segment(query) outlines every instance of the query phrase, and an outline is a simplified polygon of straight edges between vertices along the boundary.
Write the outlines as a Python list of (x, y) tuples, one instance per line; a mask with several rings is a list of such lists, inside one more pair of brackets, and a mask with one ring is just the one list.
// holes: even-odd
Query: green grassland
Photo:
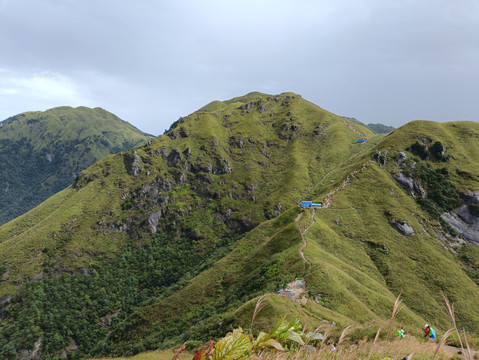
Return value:
[(3, 165), (0, 171), (0, 205), (2, 209), (0, 216), (0, 223), (4, 223), (24, 213), (72, 183), (76, 176), (84, 169), (110, 154), (131, 149), (144, 144), (150, 137), (114, 115), (100, 108), (91, 109), (84, 107), (73, 108), (69, 107), (60, 107), (41, 112), (30, 112), (19, 114), (0, 123), (0, 159)]
[[(413, 176), (439, 172), (453, 191), (477, 190), (479, 146), (475, 137), (479, 130), (476, 123), (451, 123), (413, 122), (385, 135), (374, 134), (367, 128), (326, 111), (294, 94), (268, 95), (253, 93), (227, 101), (216, 101), (173, 124), (168, 132), (136, 150), (112, 155), (83, 171), (74, 184), (24, 215), (0, 227), (0, 261), (3, 265), (0, 299), (12, 299), (2, 308), (6, 315), (0, 327), (0, 353), (6, 358), (22, 349), (28, 349), (40, 337), (45, 356), (54, 356), (74, 342), (79, 348), (70, 357), (129, 355), (158, 348), (167, 349), (188, 341), (192, 349), (239, 326), (248, 328), (258, 295), (267, 294), (267, 305), (257, 319), (258, 328), (270, 328), (286, 313), (289, 320), (297, 316), (311, 329), (327, 321), (344, 326), (352, 324), (368, 333), (367, 326), (384, 322), (389, 316), (397, 295), (401, 292), (406, 306), (396, 320), (408, 331), (417, 334), (426, 321), (443, 331), (450, 327), (439, 291), (443, 291), (454, 302), (458, 323), (472, 334), (479, 335), (479, 290), (474, 279), (479, 253), (448, 235), (444, 225), (396, 182), (392, 175), (399, 173), (398, 152), (406, 152)], [(420, 159), (407, 149), (424, 138), (429, 147), (438, 140), (445, 145), (447, 161)], [(306, 280), (306, 302), (301, 304), (274, 294), (295, 278)], [(315, 212), (297, 207), (301, 200), (324, 201), (328, 206)], [(396, 230), (394, 223), (410, 225), (415, 233), (406, 236)], [(309, 263), (304, 263), (300, 253), (306, 228), (304, 254)], [(356, 143), (359, 138), (367, 138), (367, 143)], [(438, 184), (428, 182), (429, 190)]]

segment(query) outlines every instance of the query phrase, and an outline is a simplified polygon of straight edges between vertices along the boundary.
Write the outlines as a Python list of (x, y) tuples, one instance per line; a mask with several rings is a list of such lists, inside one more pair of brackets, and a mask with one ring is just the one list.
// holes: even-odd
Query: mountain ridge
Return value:
[[(473, 301), (479, 297), (476, 262), (479, 254), (456, 235), (426, 206), (431, 203), (446, 213), (451, 189), (461, 192), (479, 190), (474, 180), (479, 172), (476, 164), (478, 124), (451, 123), (446, 125), (414, 122), (385, 135), (375, 135), (367, 128), (330, 113), (292, 93), (278, 95), (255, 95), (208, 111), (200, 110), (175, 122), (168, 132), (139, 149), (112, 155), (83, 171), (74, 184), (23, 216), (0, 227), (0, 263), (4, 264), (0, 286), (1, 313), (10, 305), (9, 315), (3, 321), (3, 333), (16, 338), (15, 349), (30, 349), (39, 338), (45, 355), (59, 352), (75, 341), (78, 356), (123, 355), (160, 347), (167, 348), (189, 340), (198, 342), (223, 334), (236, 325), (247, 326), (255, 297), (269, 292), (268, 309), (257, 321), (265, 325), (286, 313), (313, 327), (324, 320), (364, 324), (388, 318), (397, 294), (402, 290), (406, 308), (398, 317), (407, 330), (422, 327), (424, 320), (446, 330), (449, 321), (442, 310), (440, 290), (444, 290), (455, 304), (458, 322), (477, 335), (479, 315)], [(273, 293), (299, 277), (306, 282), (306, 303), (300, 306)], [(329, 204), (312, 215), (297, 206), (301, 200), (329, 200)], [(430, 157), (422, 159), (416, 154), (415, 140)], [(436, 268), (440, 263), (452, 271), (447, 276)], [(396, 178), (412, 183), (409, 189)], [(445, 146), (438, 154), (436, 141)], [(34, 322), (35, 330), (21, 324)], [(76, 294), (74, 304), (70, 299), (72, 291)], [(4, 355), (8, 345), (0, 343)], [(44, 299), (53, 299), (46, 308)], [(311, 265), (304, 262), (302, 252)]]

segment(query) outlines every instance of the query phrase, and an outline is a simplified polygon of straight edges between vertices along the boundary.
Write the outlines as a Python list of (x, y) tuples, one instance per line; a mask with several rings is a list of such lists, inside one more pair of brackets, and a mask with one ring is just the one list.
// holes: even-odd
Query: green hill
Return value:
[(110, 154), (131, 149), (144, 144), (149, 137), (128, 123), (100, 108), (91, 109), (84, 107), (73, 108), (69, 107), (59, 107), (43, 112), (32, 112), (22, 113), (0, 122), (0, 159), (2, 166), (0, 173), (0, 205), (2, 209), (0, 216), (0, 225), (24, 213), (72, 183), (80, 171)]
[[(397, 319), (410, 333), (429, 322), (440, 331), (450, 328), (439, 291), (443, 290), (455, 305), (458, 323), (472, 334), (479, 335), (478, 282), (479, 253), (476, 246), (465, 241), (451, 219), (460, 208), (475, 210), (473, 199), (478, 187), (479, 124), (468, 122), (448, 123), (412, 122), (387, 135), (374, 135), (369, 129), (328, 112), (294, 94), (269, 95), (254, 93), (227, 101), (216, 101), (173, 124), (168, 132), (138, 149), (110, 156), (83, 171), (73, 185), (48, 199), (32, 211), (0, 227), (0, 259), (2, 279), (0, 286), (0, 354), (5, 359), (37, 346), (37, 357), (51, 358), (65, 353), (72, 357), (126, 355), (153, 349), (174, 347), (186, 340), (193, 344), (206, 342), (210, 336), (219, 337), (237, 325), (248, 327), (256, 297), (268, 293), (268, 305), (258, 318), (258, 327), (268, 327), (285, 313), (293, 319), (296, 315), (312, 329), (327, 320), (343, 325), (356, 324), (366, 326), (388, 318), (397, 293), (402, 292), (406, 306)], [(303, 279), (306, 285), (301, 304), (275, 293), (295, 279)], [(323, 201), (323, 209), (302, 209), (298, 205), (301, 200)]]
[(385, 125), (380, 123), (371, 123), (365, 124), (354, 118), (350, 117), (344, 117), (347, 119), (355, 123), (366, 127), (376, 134), (386, 134), (393, 131), (395, 128), (392, 126)]

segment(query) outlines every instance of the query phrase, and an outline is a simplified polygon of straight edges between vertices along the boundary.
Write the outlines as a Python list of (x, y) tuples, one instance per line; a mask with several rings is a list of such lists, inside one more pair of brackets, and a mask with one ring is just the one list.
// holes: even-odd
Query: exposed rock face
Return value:
[(413, 190), (415, 195), (419, 197), (426, 197), (426, 192), (419, 182), (414, 182), (413, 185)]
[(414, 185), (413, 179), (411, 177), (407, 177), (400, 173), (399, 176), (395, 175), (393, 175), (393, 178), (406, 190), (412, 190)]
[(397, 162), (400, 166), (407, 158), (407, 156), (405, 152), (400, 152), (397, 154), (398, 160), (397, 158)]
[(177, 167), (179, 163), (183, 160), (183, 157), (180, 152), (174, 149), (173, 149), (169, 155), (168, 154), (167, 162), (169, 167)]
[(474, 191), (476, 192), (471, 191), (467, 191), (464, 195), (462, 195), (463, 198), (467, 205), (468, 204), (479, 204), (479, 191)]
[(479, 217), (472, 215), (468, 209), (467, 205), (463, 205), (454, 211), (449, 213), (444, 213), (441, 215), (444, 220), (465, 239), (470, 242), (479, 245)]
[(393, 174), (393, 178), (396, 180), (403, 189), (408, 190), (411, 194), (412, 196), (421, 197), (426, 197), (426, 192), (419, 182), (413, 180), (413, 178), (406, 176), (401, 172), (400, 172), (399, 176)]
[(141, 159), (139, 155), (135, 153), (131, 155), (127, 153), (124, 157), (124, 158), (126, 169), (129, 175), (134, 176), (138, 174), (141, 167)]

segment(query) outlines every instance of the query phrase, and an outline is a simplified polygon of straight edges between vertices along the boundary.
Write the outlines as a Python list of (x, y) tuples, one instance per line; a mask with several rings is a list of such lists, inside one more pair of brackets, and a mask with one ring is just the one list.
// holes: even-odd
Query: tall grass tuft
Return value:
[(342, 342), (350, 332), (352, 327), (352, 325), (350, 325), (346, 327), (342, 332), (337, 344), (337, 348), (339, 348), (339, 347)]
[(321, 343), (320, 348), (318, 353), (321, 354), (324, 350), (326, 343), (326, 341), (330, 335), (332, 331), (332, 327), (328, 327), (324, 333), (322, 342)]
[(379, 337), (381, 331), (381, 327), (379, 327), (372, 344), (371, 347), (370, 352), (369, 350), (368, 360), (371, 356), (372, 352), (374, 348), (374, 345)]
[(404, 305), (401, 306), (402, 300), (400, 299), (401, 295), (401, 292), (400, 292), (394, 304), (390, 320), (389, 321), (386, 339), (389, 340), (391, 326), (398, 313), (406, 306)]
[(473, 358), (473, 356), (470, 349), (467, 338), (466, 333), (464, 328), (463, 327), (463, 332), (464, 338), (466, 345), (469, 359), (472, 360)]
[[(465, 352), (460, 333), (459, 332), (456, 323), (453, 304), (450, 303), (446, 295), (441, 291), (440, 292), (440, 293), (444, 300), (446, 305), (446, 309), (456, 332), (461, 348), (462, 352), (467, 360), (468, 357)], [(469, 356), (470, 360), (471, 359), (473, 358)]]
[(266, 298), (266, 294), (260, 297), (257, 302), (253, 313), (252, 318), (250, 329), (251, 334), (252, 333), (254, 321), (258, 313), (263, 309), (266, 304), (265, 302)]
[(442, 337), (438, 343), (436, 349), (434, 353), (433, 360), (434, 360), (439, 351), (441, 347), (445, 342), (446, 340), (451, 334), (451, 333), (456, 329), (452, 328), (448, 330), (447, 330), (445, 334)]

